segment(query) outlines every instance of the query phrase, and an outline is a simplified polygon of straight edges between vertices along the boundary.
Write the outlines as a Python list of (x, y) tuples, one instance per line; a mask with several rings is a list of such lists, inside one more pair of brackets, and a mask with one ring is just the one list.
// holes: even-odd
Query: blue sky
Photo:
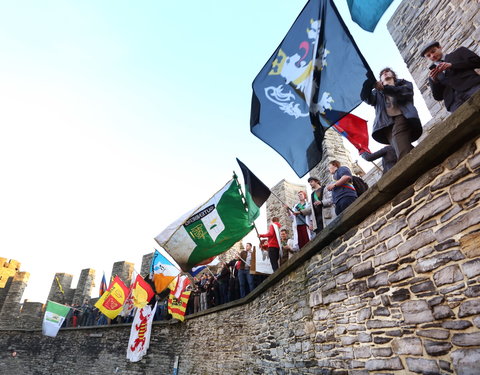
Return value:
[[(79, 275), (83, 267), (97, 270), (96, 295), (103, 270), (109, 276), (113, 262), (123, 260), (134, 262), (139, 271), (142, 255), (154, 250), (154, 237), (186, 211), (206, 200), (230, 179), (233, 170), (239, 171), (235, 161), (237, 156), (271, 187), (283, 178), (295, 183), (300, 181), (284, 160), (249, 132), (251, 82), (274, 51), (304, 5), (305, 1), (272, 0), (233, 2), (214, 0), (199, 2), (129, 1), (21, 1), (0, 3), (0, 96), (1, 104), (0, 171), (3, 182), (0, 187), (0, 223), (3, 233), (0, 237), (0, 256), (20, 260), (23, 270), (32, 274), (24, 298), (44, 302), (56, 271)], [(401, 0), (395, 0), (374, 34), (365, 32), (350, 21), (345, 0), (335, 0), (337, 5), (374, 73), (388, 65), (398, 71), (400, 77), (411, 79), (384, 25)], [(372, 122), (374, 110), (362, 105), (355, 113)], [(416, 103), (425, 122), (430, 118), (417, 90)], [(258, 219), (259, 231), (265, 228), (264, 220)], [(373, 150), (380, 147), (372, 142)]]

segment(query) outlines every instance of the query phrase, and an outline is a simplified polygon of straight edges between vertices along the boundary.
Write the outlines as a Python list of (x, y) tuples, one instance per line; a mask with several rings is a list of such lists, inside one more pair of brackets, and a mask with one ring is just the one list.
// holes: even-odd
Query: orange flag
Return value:
[(122, 310), (123, 305), (129, 293), (129, 290), (118, 276), (115, 276), (108, 289), (99, 299), (94, 305), (105, 315), (110, 319), (114, 319)]
[(147, 305), (154, 295), (154, 293), (150, 285), (139, 275), (137, 275), (133, 287), (132, 286), (133, 303), (136, 307), (141, 308)]

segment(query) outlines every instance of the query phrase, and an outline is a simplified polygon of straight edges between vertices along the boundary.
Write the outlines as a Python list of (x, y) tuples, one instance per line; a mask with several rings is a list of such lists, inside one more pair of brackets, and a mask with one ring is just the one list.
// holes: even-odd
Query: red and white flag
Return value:
[(180, 299), (182, 293), (191, 282), (187, 275), (178, 275), (176, 279), (176, 283), (174, 289), (170, 289), (172, 290), (175, 297), (175, 298)]
[(144, 307), (137, 310), (131, 329), (130, 337), (127, 350), (127, 358), (132, 362), (139, 362), (147, 352), (149, 346), (153, 319), (157, 307), (156, 303), (153, 310), (150, 305)]

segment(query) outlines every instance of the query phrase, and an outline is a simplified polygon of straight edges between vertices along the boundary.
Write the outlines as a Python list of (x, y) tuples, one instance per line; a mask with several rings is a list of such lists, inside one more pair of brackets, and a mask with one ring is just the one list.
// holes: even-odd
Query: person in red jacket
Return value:
[(280, 251), (280, 247), (279, 230), (281, 226), (279, 222), (279, 217), (272, 217), (272, 223), (270, 224), (268, 233), (259, 235), (260, 239), (265, 238), (267, 239), (268, 252), (271, 264), (273, 271), (277, 270), (279, 266)]

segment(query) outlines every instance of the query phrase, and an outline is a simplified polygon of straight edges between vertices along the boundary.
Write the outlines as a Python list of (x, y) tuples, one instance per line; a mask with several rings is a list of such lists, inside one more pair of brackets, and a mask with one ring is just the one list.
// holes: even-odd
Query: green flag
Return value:
[(70, 311), (70, 307), (50, 301), (47, 301), (47, 305), (42, 326), (42, 333), (47, 336), (55, 337), (69, 311)]
[(226, 185), (204, 204), (186, 214), (171, 224), (161, 233), (155, 239), (173, 258), (184, 271), (188, 271), (194, 266), (205, 260), (227, 251), (254, 228), (251, 223), (240, 193), (240, 187), (236, 179), (232, 179)]
[(259, 216), (260, 212), (260, 208), (270, 196), (271, 192), (269, 188), (257, 177), (250, 171), (248, 167), (237, 158), (237, 161), (241, 169), (244, 178), (245, 188), (245, 197), (248, 209), (250, 222), (253, 223), (255, 219)]

